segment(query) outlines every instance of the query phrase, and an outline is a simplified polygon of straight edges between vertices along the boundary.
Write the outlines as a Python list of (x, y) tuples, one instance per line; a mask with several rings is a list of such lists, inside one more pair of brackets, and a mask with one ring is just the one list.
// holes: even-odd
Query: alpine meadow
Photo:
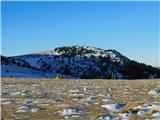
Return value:
[(47, 1), (14, 1), (2, 0), (1, 5), (1, 63), (1, 120), (160, 120), (160, 55), (159, 18), (160, 2), (155, 0), (138, 1), (136, 0), (131, 1), (107, 0), (98, 1), (94, 0), (70, 1), (57, 1), (53, 0)]

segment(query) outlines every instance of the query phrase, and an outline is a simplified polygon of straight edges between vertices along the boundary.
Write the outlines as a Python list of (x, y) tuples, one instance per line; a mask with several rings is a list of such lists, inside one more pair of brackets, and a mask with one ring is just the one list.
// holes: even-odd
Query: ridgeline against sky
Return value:
[(159, 6), (158, 2), (4, 2), (3, 0), (2, 5), (2, 54), (9, 56), (30, 53), (35, 51), (52, 49), (61, 46), (80, 44), (81, 45), (88, 45), (97, 47), (105, 49), (115, 49), (120, 52), (132, 59), (149, 64), (154, 65), (158, 65), (159, 59), (159, 40), (158, 36), (159, 32), (158, 27), (158, 18), (159, 12), (158, 8)]

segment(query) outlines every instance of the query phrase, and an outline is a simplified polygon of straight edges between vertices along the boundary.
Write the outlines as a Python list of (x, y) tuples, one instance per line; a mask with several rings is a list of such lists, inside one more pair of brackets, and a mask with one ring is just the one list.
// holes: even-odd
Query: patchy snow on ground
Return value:
[(102, 116), (97, 119), (98, 120), (117, 120), (111, 115), (106, 115), (105, 112)]
[(123, 108), (123, 107), (126, 105), (121, 103), (118, 103), (114, 104), (109, 104), (101, 105), (102, 108), (106, 108), (107, 109), (111, 112), (116, 112)]
[(71, 109), (64, 109), (61, 111), (60, 112), (63, 116), (67, 116), (80, 115), (84, 114), (84, 109), (78, 108), (75, 108)]
[(151, 90), (147, 93), (150, 94), (160, 96), (160, 90)]
[[(153, 94), (148, 94), (148, 92), (154, 88), (155, 90), (159, 90), (159, 81), (152, 80), (150, 81), (119, 81), (111, 80), (113, 81), (103, 80), (61, 80), (53, 79), (55, 80), (47, 79), (26, 79), (6, 78), (2, 80), (2, 92), (1, 97), (2, 117), (9, 119), (32, 119), (36, 120), (45, 119), (49, 120), (53, 119), (62, 120), (66, 119), (71, 120), (107, 120), (133, 120), (136, 116), (137, 120), (142, 118), (150, 120), (160, 120), (160, 101), (159, 97), (153, 97)], [(151, 91), (151, 93), (155, 93), (155, 91)]]
[(143, 108), (139, 111), (138, 112), (137, 114), (139, 115), (143, 115), (150, 112), (150, 113), (154, 111), (159, 111), (160, 113), (160, 105), (150, 105), (152, 106), (141, 107)]

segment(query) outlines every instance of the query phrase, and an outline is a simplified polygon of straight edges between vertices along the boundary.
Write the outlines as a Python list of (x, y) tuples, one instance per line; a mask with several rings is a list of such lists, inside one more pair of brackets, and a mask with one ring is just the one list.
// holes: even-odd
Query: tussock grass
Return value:
[[(160, 79), (150, 80), (126, 80), (122, 81), (112, 80), (88, 80), (84, 79), (80, 80), (76, 80), (54, 79), (33, 79), (11, 78), (1, 78), (2, 92), (6, 91), (10, 94), (13, 92), (17, 92), (24, 89), (29, 91), (26, 96), (16, 95), (11, 97), (16, 98), (16, 102), (11, 104), (5, 105), (2, 106), (2, 111), (1, 113), (2, 117), (12, 120), (16, 118), (19, 119), (28, 120), (32, 119), (33, 120), (64, 120), (64, 116), (63, 116), (58, 112), (64, 109), (81, 107), (85, 109), (85, 114), (79, 117), (75, 118), (69, 117), (68, 120), (95, 120), (100, 117), (104, 113), (109, 114), (109, 111), (106, 109), (101, 107), (101, 105), (108, 104), (120, 103), (124, 103), (127, 105), (117, 113), (136, 112), (140, 109), (135, 107), (140, 106), (144, 106), (156, 104), (160, 104), (160, 97), (158, 97), (148, 94), (148, 91), (155, 89), (160, 90)], [(27, 99), (31, 99), (35, 101), (39, 99), (43, 101), (45, 105), (44, 107), (45, 109), (41, 111), (33, 113), (29, 112), (21, 113), (16, 112), (17, 108), (21, 106), (23, 101)], [(153, 110), (152, 112), (144, 116), (132, 116), (132, 120), (139, 120), (152, 119), (151, 114), (158, 112)], [(96, 96), (99, 98), (92, 103), (91, 102), (87, 107), (84, 103), (83, 99), (85, 99), (89, 96)], [(79, 94), (84, 94), (83, 98), (78, 98), (70, 96), (71, 93), (70, 90), (75, 90), (79, 90)], [(102, 101), (103, 97), (98, 97), (99, 94), (112, 94), (111, 100), (106, 102)], [(49, 103), (47, 104), (47, 100), (54, 100), (57, 99), (62, 99), (61, 103), (52, 103), (54, 104)], [(43, 92), (48, 93), (48, 96), (44, 97)], [(11, 96), (8, 97), (2, 97), (3, 100), (5, 98), (10, 100)], [(86, 86), (88, 90), (84, 91), (84, 89)], [(8, 86), (10, 85), (15, 85), (12, 87)], [(93, 104), (97, 102), (99, 104)], [(62, 93), (57, 93), (60, 91)], [(9, 88), (5, 88), (5, 86)], [(2, 103), (4, 102), (2, 99)]]

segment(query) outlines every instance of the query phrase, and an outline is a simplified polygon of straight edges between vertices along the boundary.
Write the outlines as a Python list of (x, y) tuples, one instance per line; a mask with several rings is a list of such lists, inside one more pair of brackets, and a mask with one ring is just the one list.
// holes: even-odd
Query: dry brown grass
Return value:
[[(130, 111), (138, 111), (138, 109), (132, 109), (135, 107), (139, 106), (156, 104), (160, 103), (160, 97), (155, 97), (151, 95), (147, 94), (149, 90), (156, 89), (160, 89), (160, 80), (127, 80), (123, 81), (109, 80), (79, 80), (73, 81), (75, 80), (53, 79), (31, 79), (9, 78), (2, 78), (1, 80), (2, 88), (2, 92), (6, 91), (9, 93), (20, 91), (22, 89), (27, 89), (29, 93), (25, 96), (16, 96), (15, 98), (17, 99), (16, 103), (2, 106), (2, 117), (9, 118), (6, 120), (12, 120), (16, 118), (26, 120), (63, 120), (64, 116), (60, 115), (58, 111), (60, 111), (66, 108), (75, 108), (80, 106), (85, 107), (85, 114), (80, 117), (76, 118), (68, 118), (71, 120), (96, 120), (103, 112), (107, 113), (109, 111), (99, 106), (105, 104), (115, 103), (119, 102), (126, 103), (126, 105), (123, 109), (118, 112), (123, 113)], [(59, 104), (52, 104), (46, 105), (44, 110), (39, 112), (33, 113), (29, 112), (21, 113), (16, 113), (17, 108), (22, 104), (19, 103), (23, 101), (28, 98), (35, 100), (40, 99), (45, 101), (58, 98), (58, 97), (62, 98), (63, 102)], [(78, 92), (84, 94), (87, 96), (91, 95), (98, 96), (98, 94), (102, 94), (111, 93), (113, 96), (111, 101), (105, 102), (102, 101), (102, 97), (98, 97), (98, 98), (95, 102), (88, 106), (86, 106), (80, 101), (84, 98), (79, 98), (75, 102), (70, 94), (69, 90), (77, 89), (81, 92)], [(150, 117), (150, 115), (141, 117), (134, 116), (131, 118), (134, 120), (143, 120)], [(40, 93), (46, 92), (51, 94), (46, 97), (40, 94), (36, 91), (39, 87), (40, 91), (41, 89)], [(60, 91), (65, 94), (54, 96), (56, 91)], [(8, 87), (8, 90), (2, 87), (6, 85), (15, 85), (15, 87)], [(87, 92), (84, 91), (84, 86), (87, 86)], [(67, 106), (59, 106), (63, 104)], [(93, 104), (97, 102), (100, 104)]]

